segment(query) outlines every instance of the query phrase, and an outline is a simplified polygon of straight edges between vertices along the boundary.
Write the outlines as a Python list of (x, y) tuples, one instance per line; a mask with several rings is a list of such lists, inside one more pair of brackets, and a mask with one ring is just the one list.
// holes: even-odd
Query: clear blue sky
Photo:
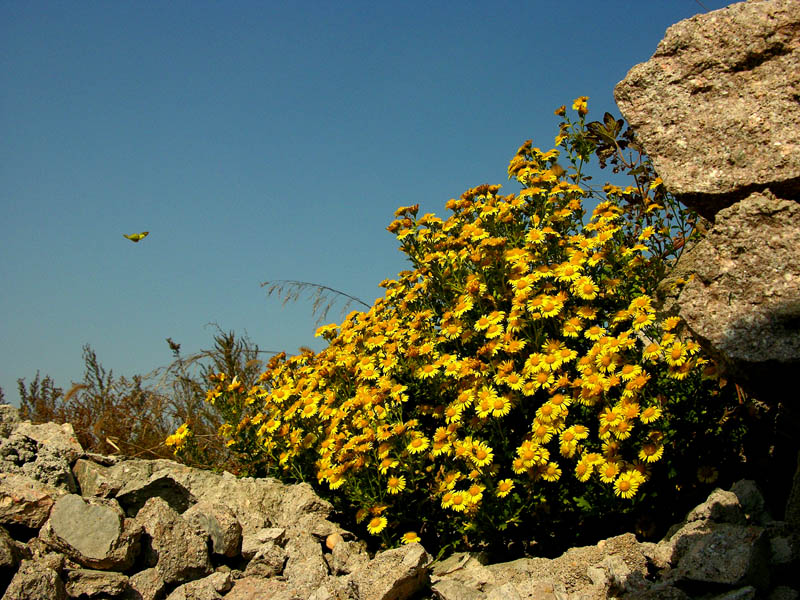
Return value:
[[(18, 403), (16, 379), (48, 374), (65, 389), (83, 377), (82, 346), (90, 343), (104, 367), (126, 377), (168, 364), (173, 357), (164, 339), (171, 336), (187, 354), (212, 346), (214, 330), (208, 323), (249, 335), (262, 349), (296, 351), (301, 344), (321, 349), (309, 301), (285, 306), (259, 286), (264, 280), (297, 279), (330, 285), (371, 302), (382, 293), (376, 284), (407, 267), (392, 235), (385, 231), (397, 206), (420, 203), (423, 211), (446, 216), (445, 201), (481, 183), (502, 183), (510, 193), (518, 188), (506, 179), (507, 162), (525, 138), (549, 149), (557, 129), (553, 110), (580, 95), (589, 95), (590, 119), (615, 110), (612, 89), (630, 67), (649, 58), (669, 25), (704, 11), (696, 0), (425, 2), (242, 2), (127, 2), (31, 2), (0, 0), (0, 385), (11, 403)], [(144, 230), (151, 235), (135, 245), (121, 235)], [(731, 4), (723, 0), (701, 0), (709, 11)]]

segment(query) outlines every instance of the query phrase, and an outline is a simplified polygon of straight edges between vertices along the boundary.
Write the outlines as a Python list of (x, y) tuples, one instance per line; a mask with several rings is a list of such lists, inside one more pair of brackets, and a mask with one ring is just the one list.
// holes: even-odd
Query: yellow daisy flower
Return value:
[(393, 494), (397, 494), (403, 491), (406, 487), (406, 481), (405, 477), (401, 475), (402, 476), (390, 476), (387, 483), (387, 489), (388, 493)]
[(401, 538), (401, 544), (407, 544), (418, 543), (422, 540), (416, 532), (410, 531), (412, 532), (405, 532)]
[(367, 526), (367, 529), (370, 534), (376, 535), (383, 531), (387, 525), (387, 519), (382, 516), (372, 517)]
[(505, 497), (511, 492), (515, 485), (513, 480), (506, 478), (498, 482), (495, 494), (501, 498)]
[(416, 454), (420, 453), (424, 451), (429, 447), (429, 443), (428, 439), (424, 436), (420, 436), (413, 439), (407, 446), (407, 450), (412, 454)]
[(648, 442), (643, 445), (638, 454), (638, 457), (643, 461), (648, 463), (657, 462), (663, 455), (664, 449), (663, 445), (650, 442)]
[(639, 416), (640, 421), (645, 424), (652, 423), (660, 418), (662, 414), (662, 410), (659, 408), (654, 406), (650, 406), (642, 410)]

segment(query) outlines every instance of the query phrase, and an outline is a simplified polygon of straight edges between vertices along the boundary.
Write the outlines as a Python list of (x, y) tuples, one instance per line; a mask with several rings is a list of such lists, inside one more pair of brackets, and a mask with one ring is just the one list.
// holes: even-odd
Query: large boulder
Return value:
[(680, 260), (680, 270), (689, 280), (677, 300), (679, 313), (686, 321), (696, 339), (720, 361), (729, 375), (766, 402), (777, 402), (792, 385), (794, 373), (800, 365), (800, 203), (778, 198), (768, 192), (754, 194), (717, 213), (714, 225), (705, 237)]
[(191, 524), (177, 513), (160, 497), (153, 497), (147, 501), (137, 515), (136, 520), (142, 527), (144, 531), (142, 547), (145, 563), (149, 567), (155, 567), (162, 579), (167, 583), (181, 583), (210, 574), (213, 570), (210, 561), (207, 536), (199, 534)]
[(648, 62), (634, 66), (615, 89), (615, 99), (622, 113), (631, 125), (668, 189), (680, 200), (708, 218), (757, 190), (768, 188), (781, 197), (796, 198), (800, 195), (800, 33), (800, 11), (796, 0), (751, 0), (685, 20), (670, 27)]
[(116, 501), (97, 498), (85, 499), (77, 495), (65, 495), (58, 499), (52, 509), (49, 519), (39, 532), (39, 537), (51, 548), (62, 553), (79, 564), (94, 569), (123, 571), (131, 567), (139, 551), (139, 541), (142, 531), (141, 526), (126, 517)]
[(40, 482), (27, 476), (11, 473), (0, 473), (0, 525), (19, 525), (29, 528), (38, 529), (46, 522), (54, 505), (58, 498), (66, 494), (63, 490)]

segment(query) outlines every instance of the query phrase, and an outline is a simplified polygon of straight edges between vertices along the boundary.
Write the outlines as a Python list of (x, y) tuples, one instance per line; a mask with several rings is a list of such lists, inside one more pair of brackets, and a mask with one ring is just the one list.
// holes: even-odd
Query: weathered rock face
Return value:
[[(668, 598), (799, 598), (800, 592), (791, 587), (800, 560), (800, 541), (785, 522), (772, 520), (764, 508), (764, 501), (753, 482), (740, 482), (730, 491), (717, 490), (658, 544), (638, 542), (633, 534), (624, 534), (587, 547), (573, 548), (554, 560), (534, 557), (488, 565), (482, 555), (458, 553), (435, 563), (422, 545), (416, 543), (369, 556), (364, 543), (328, 519), (331, 508), (306, 485), (289, 486), (271, 479), (242, 478), (193, 469), (167, 460), (147, 461), (83, 454), (64, 445), (59, 456), (71, 462), (79, 495), (15, 472), (38, 459), (35, 452), (5, 465), (15, 473), (0, 473), (0, 481), (14, 480), (13, 489), (35, 490), (35, 494), (7, 493), (2, 502), (10, 531), (0, 528), (0, 593), (3, 600), (99, 599), (142, 600), (346, 600), (506, 600), (511, 599), (590, 600), (610, 597), (653, 600)], [(10, 436), (19, 442), (19, 431), (10, 419)], [(38, 436), (37, 426), (24, 422), (23, 430)], [(55, 447), (69, 438), (69, 430), (63, 429), (65, 440), (52, 439)], [(49, 477), (43, 469), (30, 474)], [(56, 431), (49, 423), (41, 431)]]
[(670, 27), (650, 60), (635, 66), (614, 90), (617, 104), (643, 144), (665, 186), (681, 200), (707, 218), (753, 192), (768, 188), (781, 197), (797, 198), (800, 194), (800, 11), (796, 0), (751, 0), (682, 21)]
[(729, 375), (745, 386), (760, 391), (759, 397), (770, 403), (783, 396), (800, 363), (800, 203), (777, 198), (768, 192), (753, 194), (718, 213), (713, 227), (703, 239), (682, 257), (680, 270), (689, 281), (678, 298), (680, 315), (686, 320), (694, 336), (723, 363)]
[(650, 61), (633, 67), (615, 89), (615, 99), (671, 193), (714, 223), (707, 236), (681, 257), (674, 275), (690, 281), (676, 299), (677, 310), (703, 348), (719, 360), (728, 376), (762, 401), (776, 404), (793, 385), (792, 375), (800, 364), (800, 119), (800, 7), (797, 0), (752, 0), (688, 19), (669, 28)]

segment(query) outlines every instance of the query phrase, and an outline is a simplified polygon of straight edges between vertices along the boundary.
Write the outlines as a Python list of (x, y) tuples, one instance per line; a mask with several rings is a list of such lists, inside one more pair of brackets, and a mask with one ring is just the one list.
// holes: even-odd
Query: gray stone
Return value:
[(124, 483), (120, 478), (116, 478), (110, 475), (109, 466), (98, 464), (95, 460), (81, 459), (76, 460), (72, 468), (73, 475), (82, 496), (113, 497), (123, 487)]
[[(454, 587), (448, 584), (454, 582), (458, 584), (457, 589), (462, 589), (482, 590), (502, 581), (498, 581), (492, 573), (484, 564), (485, 558), (480, 555), (475, 555), (464, 552), (457, 552), (442, 560), (433, 562), (430, 577), (433, 590), (450, 589)], [(448, 585), (438, 585), (442, 583)]]
[(166, 583), (181, 583), (207, 575), (212, 571), (205, 537), (197, 534), (192, 526), (178, 514), (160, 497), (154, 497), (147, 501), (134, 519), (143, 527), (144, 532), (142, 549), (148, 567), (154, 565)]
[[(487, 597), (483, 592), (455, 579), (444, 579), (432, 584), (431, 589), (435, 597), (439, 600), (483, 600)], [(508, 598), (514, 596), (504, 594), (503, 598)]]
[(21, 468), (22, 473), (38, 481), (64, 490), (69, 493), (77, 493), (77, 486), (71, 470), (70, 464), (65, 456), (61, 454), (58, 448), (42, 445), (39, 450), (35, 461), (24, 464)]
[(16, 542), (12, 538), (4, 528), (0, 527), (0, 591), (5, 589), (16, 572), (22, 558), (22, 553)]
[[(250, 560), (244, 572), (245, 576), (256, 576), (264, 578), (274, 577), (282, 574), (287, 560), (287, 552), (279, 546), (270, 542), (262, 544), (256, 553)], [(328, 575), (326, 571), (323, 575)]]
[(133, 563), (139, 550), (139, 539), (143, 530), (138, 524), (127, 518), (115, 500), (96, 498), (85, 498), (75, 495), (67, 495), (61, 497), (54, 505), (49, 519), (40, 531), (39, 536), (47, 545), (65, 555), (79, 564), (93, 569), (126, 571)]
[(706, 501), (691, 510), (686, 518), (687, 522), (702, 520), (703, 521), (712, 521), (720, 523), (727, 523), (743, 525), (746, 524), (746, 518), (738, 497), (733, 492), (720, 489), (716, 489), (709, 496)]
[(119, 597), (128, 590), (128, 577), (121, 573), (84, 569), (67, 570), (64, 577), (67, 595), (73, 598), (97, 598), (104, 599), (108, 597)]
[(67, 593), (63, 582), (58, 572), (51, 568), (36, 561), (28, 560), (23, 560), (19, 569), (3, 595), (2, 600), (67, 600)]
[(784, 198), (800, 196), (800, 142), (797, 135), (800, 124), (800, 15), (796, 0), (771, 0), (742, 2), (682, 21), (670, 27), (648, 62), (634, 66), (614, 90), (615, 99), (623, 115), (632, 126), (667, 188), (683, 202), (709, 218), (719, 210), (747, 196), (752, 191), (769, 187)]
[(731, 207), (719, 212), (714, 226), (691, 253), (692, 260), (682, 265), (684, 271), (694, 274), (678, 297), (679, 313), (686, 322), (693, 336), (704, 348), (721, 362), (729, 377), (734, 378), (758, 398), (768, 402), (782, 398), (786, 389), (792, 389), (794, 372), (800, 365), (800, 336), (798, 330), (800, 319), (800, 203), (773, 198), (769, 193), (755, 193)]
[(20, 420), (19, 409), (9, 404), (0, 404), (0, 438), (8, 437), (14, 429)]
[(134, 600), (157, 600), (162, 598), (167, 584), (156, 568), (151, 567), (134, 574), (130, 577), (128, 583), (132, 591), (135, 592)]
[(175, 589), (167, 598), (167, 600), (217, 600), (222, 598), (224, 593), (229, 591), (233, 587), (233, 582), (230, 573), (216, 572), (204, 578), (186, 583)]
[(16, 543), (5, 528), (0, 527), (0, 569), (16, 569), (20, 561), (20, 552), (16, 545)]
[(687, 535), (683, 530), (676, 535), (680, 558), (672, 575), (678, 580), (734, 586), (752, 585), (761, 590), (767, 589), (769, 582), (769, 542), (763, 528), (751, 526), (745, 527), (722, 523), (706, 523), (704, 529), (696, 529)]
[(345, 575), (353, 572), (368, 562), (370, 558), (366, 550), (364, 543), (359, 541), (349, 541), (343, 539), (335, 545), (329, 554), (324, 554), (331, 573), (335, 575)]
[(9, 436), (0, 440), (0, 472), (21, 473), (21, 467), (27, 463), (35, 461), (39, 448), (38, 442), (30, 437), (12, 432)]
[(289, 582), (293, 592), (303, 595), (309, 595), (321, 585), (329, 575), (328, 566), (323, 556), (322, 545), (321, 541), (305, 531), (295, 530), (290, 533), (285, 550), (286, 561), (283, 570), (283, 576)]
[(647, 589), (634, 591), (624, 596), (625, 600), (692, 600), (689, 595), (679, 588), (669, 584), (661, 583), (657, 583)]
[(360, 598), (369, 598), (375, 600), (402, 600), (411, 598), (428, 583), (428, 568), (432, 561), (431, 557), (420, 544), (410, 544), (405, 546), (376, 554), (374, 558), (356, 571), (351, 576)]
[(43, 446), (51, 448), (65, 458), (70, 465), (78, 458), (83, 455), (84, 451), (77, 439), (72, 425), (68, 423), (60, 424), (53, 423), (33, 424), (27, 420), (18, 424), (15, 429), (16, 434), (26, 436), (33, 439)]
[(286, 540), (286, 529), (282, 528), (261, 528), (251, 533), (242, 535), (241, 556), (249, 561), (258, 551), (260, 547), (266, 543), (272, 543), (284, 547)]
[(766, 509), (764, 499), (755, 481), (751, 480), (739, 480), (732, 485), (730, 491), (736, 495), (743, 510), (749, 522), (763, 525), (773, 520)]
[(173, 478), (169, 473), (155, 473), (149, 477), (147, 481), (127, 484), (114, 496), (125, 509), (127, 514), (137, 514), (148, 500), (155, 497), (163, 499), (169, 507), (179, 514), (183, 513), (196, 502), (196, 498), (192, 495), (190, 491)]
[(57, 499), (63, 496), (67, 493), (58, 488), (39, 482), (24, 475), (9, 473), (0, 473), (0, 524), (9, 525), (22, 525), (26, 527), (37, 529), (41, 527), (48, 518)]
[(634, 571), (619, 555), (607, 555), (603, 560), (587, 569), (587, 574), (594, 587), (602, 589), (603, 594), (614, 594), (625, 593), (636, 590), (646, 589), (648, 585), (643, 573)]
[(715, 596), (710, 600), (755, 600), (758, 596), (758, 591), (753, 586), (747, 586), (719, 595)]
[(203, 501), (196, 504), (183, 513), (183, 518), (207, 535), (211, 541), (213, 553), (228, 557), (233, 557), (239, 555), (242, 544), (242, 529), (231, 510), (222, 504), (216, 504)]
[(280, 497), (280, 509), (276, 519), (279, 524), (304, 530), (318, 537), (325, 537), (339, 531), (339, 527), (326, 520), (333, 508), (330, 503), (317, 496), (309, 484), (301, 483), (284, 487)]
[(225, 596), (225, 600), (262, 600), (278, 598), (280, 594), (285, 594), (288, 590), (289, 586), (286, 581), (271, 579), (265, 580), (258, 577), (245, 577), (234, 581), (233, 587)]
[[(570, 600), (565, 584), (551, 580), (532, 580), (521, 583), (508, 583), (492, 589), (486, 596), (487, 600), (504, 600), (508, 598), (519, 598), (520, 600), (532, 598), (539, 600)], [(579, 598), (583, 600), (595, 600), (597, 596), (592, 589), (581, 588)], [(601, 597), (605, 600), (605, 594), (601, 592)]]

